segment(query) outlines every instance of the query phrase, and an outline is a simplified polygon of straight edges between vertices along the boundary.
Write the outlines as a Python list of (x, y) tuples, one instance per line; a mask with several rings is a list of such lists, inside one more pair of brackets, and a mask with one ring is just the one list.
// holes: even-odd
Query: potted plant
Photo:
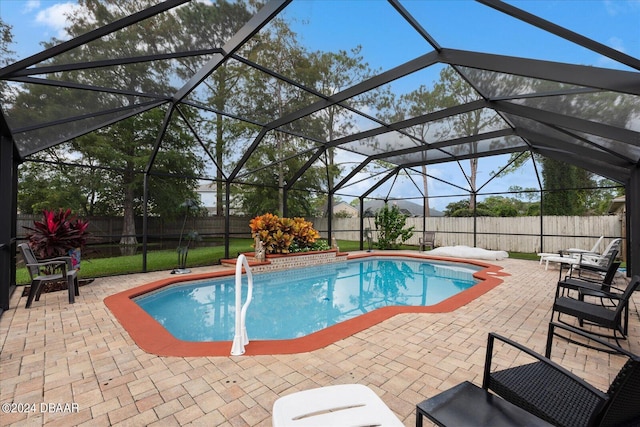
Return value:
[(80, 269), (81, 249), (85, 246), (89, 235), (87, 230), (89, 222), (78, 218), (72, 214), (70, 209), (65, 210), (61, 209), (57, 210), (43, 210), (43, 221), (34, 221), (33, 227), (24, 227), (28, 232), (26, 236), (30, 245), (37, 257), (41, 259), (64, 256), (68, 256), (72, 257), (73, 269)]

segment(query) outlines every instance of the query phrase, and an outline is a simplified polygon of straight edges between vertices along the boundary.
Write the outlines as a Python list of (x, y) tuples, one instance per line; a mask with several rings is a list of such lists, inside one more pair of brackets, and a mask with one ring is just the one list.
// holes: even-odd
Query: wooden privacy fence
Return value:
[[(415, 226), (414, 235), (406, 243), (416, 245), (423, 230), (435, 231), (436, 246), (453, 246), (458, 245), (475, 246), (491, 250), (502, 250), (512, 252), (537, 253), (542, 251), (551, 252), (569, 248), (591, 248), (600, 236), (605, 236), (601, 249), (613, 238), (623, 237), (621, 217), (613, 216), (558, 216), (536, 217), (489, 217), (467, 218), (435, 217), (421, 218), (417, 217), (407, 218), (407, 226)], [(359, 240), (359, 217), (333, 220), (332, 232), (338, 240)], [(327, 226), (327, 218), (314, 219), (315, 228), (326, 234)], [(364, 218), (364, 228), (375, 228), (373, 219)], [(475, 245), (474, 244), (474, 221), (476, 230)], [(373, 231), (374, 241), (378, 235)]]
[[(559, 216), (537, 217), (488, 217), (466, 218), (433, 217), (425, 218), (413, 217), (407, 219), (407, 226), (415, 226), (414, 234), (407, 243), (417, 246), (422, 230), (431, 230), (436, 232), (436, 246), (451, 246), (458, 245), (475, 246), (491, 250), (503, 250), (511, 252), (536, 253), (542, 251), (553, 252), (571, 247), (591, 248), (599, 236), (605, 236), (601, 250), (611, 239), (624, 236), (620, 216)], [(88, 219), (90, 223), (89, 228), (96, 242), (118, 242), (122, 233), (122, 217), (93, 217)], [(225, 217), (212, 216), (200, 218), (188, 218), (185, 227), (185, 234), (194, 229), (202, 236), (223, 237), (225, 230)], [(150, 239), (178, 239), (183, 225), (183, 218), (169, 221), (153, 217), (148, 219), (148, 231)], [(360, 237), (360, 218), (334, 218), (332, 226), (333, 235), (340, 240), (358, 241)], [(250, 237), (249, 221), (251, 217), (233, 216), (230, 219), (230, 237)], [(34, 220), (41, 220), (41, 215), (18, 215), (17, 228), (18, 239), (23, 239), (26, 233), (23, 226), (30, 226)], [(323, 237), (328, 239), (328, 218), (308, 218)], [(375, 228), (373, 218), (364, 218), (364, 227)], [(142, 231), (142, 218), (137, 218), (136, 229), (140, 239)], [(377, 239), (377, 232), (373, 231), (374, 243)], [(476, 234), (474, 245), (474, 222)]]

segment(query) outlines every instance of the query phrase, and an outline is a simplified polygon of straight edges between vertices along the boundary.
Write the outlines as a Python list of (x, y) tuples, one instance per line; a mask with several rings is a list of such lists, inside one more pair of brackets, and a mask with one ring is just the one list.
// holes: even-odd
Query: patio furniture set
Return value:
[[(422, 426), (424, 416), (439, 426), (473, 425), (478, 426), (548, 425), (565, 426), (615, 426), (640, 425), (640, 407), (636, 404), (640, 396), (640, 357), (620, 347), (620, 340), (626, 338), (629, 327), (629, 300), (640, 285), (640, 276), (634, 276), (624, 290), (611, 284), (620, 264), (616, 259), (620, 246), (620, 239), (614, 239), (600, 255), (591, 251), (567, 250), (568, 256), (546, 256), (546, 261), (560, 262), (560, 275), (556, 290), (548, 332), (545, 355), (538, 354), (520, 344), (494, 333), (489, 334), (482, 387), (464, 382), (418, 404), (416, 408), (416, 427)], [(550, 359), (554, 337), (560, 337), (572, 343), (626, 358), (626, 362), (605, 393)], [(494, 348), (496, 340), (528, 357), (529, 362), (518, 366), (497, 370), (493, 363)], [(568, 274), (562, 278), (562, 267), (568, 266)], [(564, 321), (569, 316), (573, 321)], [(614, 344), (607, 339), (616, 340)]]
[[(561, 262), (569, 267), (568, 275), (558, 281), (548, 330), (545, 356), (541, 355), (522, 345), (496, 333), (489, 333), (488, 338), (482, 385), (478, 386), (468, 381), (463, 382), (416, 405), (416, 427), (422, 427), (424, 417), (439, 426), (589, 426), (617, 426), (640, 425), (640, 357), (620, 347), (619, 340), (627, 338), (629, 317), (629, 300), (640, 285), (640, 276), (635, 276), (624, 290), (613, 286), (613, 279), (620, 263), (615, 260), (619, 249), (619, 241), (608, 246), (599, 259), (593, 258), (586, 264), (588, 250), (575, 259), (583, 262)], [(326, 387), (294, 393), (280, 398), (273, 405), (273, 426), (367, 425), (396, 426), (403, 425), (376, 394), (366, 386), (352, 384)], [(555, 337), (596, 350), (624, 357), (626, 361), (605, 393), (550, 359)], [(493, 357), (501, 352), (513, 354), (515, 350), (519, 355), (516, 359), (523, 364), (503, 369), (498, 368), (501, 357)], [(610, 334), (600, 333), (601, 328), (614, 333)], [(572, 322), (565, 321), (566, 316), (573, 318)], [(605, 338), (615, 339), (614, 344)]]

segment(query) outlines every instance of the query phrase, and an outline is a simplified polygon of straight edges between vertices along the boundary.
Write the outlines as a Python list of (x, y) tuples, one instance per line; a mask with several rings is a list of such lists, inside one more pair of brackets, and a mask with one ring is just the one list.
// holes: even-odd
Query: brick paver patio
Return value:
[[(19, 290), (13, 294), (10, 309), (0, 317), (0, 404), (19, 403), (26, 412), (0, 413), (0, 425), (174, 426), (270, 426), (273, 402), (280, 396), (299, 390), (342, 383), (359, 383), (371, 387), (407, 426), (415, 425), (415, 404), (466, 379), (481, 385), (487, 333), (494, 330), (543, 354), (558, 270), (546, 271), (538, 262), (509, 259), (495, 262), (510, 274), (501, 285), (452, 313), (434, 314), (401, 314), (320, 350), (292, 355), (218, 357), (162, 357), (146, 353), (139, 349), (103, 303), (104, 297), (166, 276), (168, 271), (97, 279), (83, 288), (74, 305), (68, 305), (66, 291), (43, 294), (41, 300), (26, 310)], [(552, 358), (598, 387), (606, 389), (621, 362), (613, 357), (556, 340)], [(640, 324), (636, 296), (630, 307), (630, 339), (623, 345), (636, 353), (640, 352)], [(206, 271), (216, 267), (193, 270)]]

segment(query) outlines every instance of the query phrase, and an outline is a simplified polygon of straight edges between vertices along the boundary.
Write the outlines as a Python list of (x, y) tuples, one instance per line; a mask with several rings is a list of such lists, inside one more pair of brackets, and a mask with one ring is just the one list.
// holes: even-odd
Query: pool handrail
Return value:
[[(251, 269), (245, 255), (240, 253), (237, 260), (235, 276), (236, 280), (235, 289), (235, 329), (233, 342), (231, 350), (231, 355), (241, 355), (245, 353), (245, 345), (249, 344), (248, 335), (246, 329), (246, 313), (252, 299), (253, 283), (253, 278)], [(244, 267), (247, 275), (248, 289), (246, 302), (241, 307), (242, 301), (242, 268)]]

